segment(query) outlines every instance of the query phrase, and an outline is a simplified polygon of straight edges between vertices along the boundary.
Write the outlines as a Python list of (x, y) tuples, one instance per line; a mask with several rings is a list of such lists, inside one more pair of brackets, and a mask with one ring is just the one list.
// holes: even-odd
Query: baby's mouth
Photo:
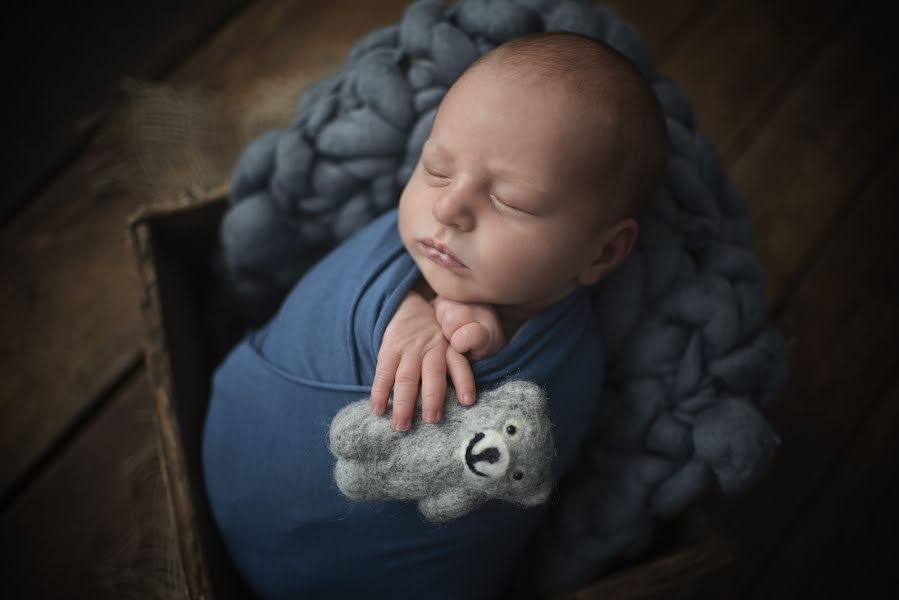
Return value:
[(464, 269), (468, 268), (444, 246), (430, 239), (421, 239), (419, 243), (425, 255), (432, 261), (445, 268), (452, 270)]

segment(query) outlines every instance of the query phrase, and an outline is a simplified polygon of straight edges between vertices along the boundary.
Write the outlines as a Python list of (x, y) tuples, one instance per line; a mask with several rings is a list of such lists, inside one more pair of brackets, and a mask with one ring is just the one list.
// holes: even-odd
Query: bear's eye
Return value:
[(523, 473), (519, 471), (514, 473), (513, 478), (516, 480), (521, 480), (523, 477)]
[(506, 430), (509, 435), (513, 435), (515, 434), (517, 430), (515, 426), (513, 425), (508, 425), (506, 429)]

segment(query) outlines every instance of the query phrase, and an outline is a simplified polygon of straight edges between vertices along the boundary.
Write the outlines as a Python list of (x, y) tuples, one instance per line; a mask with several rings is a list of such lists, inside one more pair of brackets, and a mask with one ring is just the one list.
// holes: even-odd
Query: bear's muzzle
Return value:
[(501, 434), (495, 431), (489, 430), (485, 432), (478, 432), (467, 442), (464, 452), (464, 458), (466, 466), (469, 472), (481, 477), (485, 477), (493, 479), (499, 478), (505, 475), (509, 465), (509, 451), (506, 442)]

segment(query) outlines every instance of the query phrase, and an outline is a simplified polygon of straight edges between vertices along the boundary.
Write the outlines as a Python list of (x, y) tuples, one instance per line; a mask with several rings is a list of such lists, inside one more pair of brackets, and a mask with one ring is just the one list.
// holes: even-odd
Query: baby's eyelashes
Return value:
[(447, 176), (440, 174), (432, 172), (426, 170), (427, 180), (428, 178), (428, 183), (434, 186), (444, 186), (449, 184), (451, 180)]
[(519, 209), (500, 200), (494, 195), (490, 193), (490, 199), (492, 203), (502, 210), (513, 212), (524, 212)]

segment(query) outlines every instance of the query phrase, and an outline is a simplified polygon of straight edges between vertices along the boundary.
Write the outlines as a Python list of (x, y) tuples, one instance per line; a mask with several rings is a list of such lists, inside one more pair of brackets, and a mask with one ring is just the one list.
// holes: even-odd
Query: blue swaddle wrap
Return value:
[[(350, 238), (309, 271), (291, 291), (275, 316), (264, 326), (246, 336), (216, 369), (203, 443), (204, 476), (212, 510), (234, 563), (253, 588), (264, 597), (370, 597), (489, 598), (499, 594), (529, 539), (546, 516), (546, 508), (526, 509), (492, 500), (464, 517), (438, 525), (424, 521), (414, 502), (352, 502), (341, 495), (333, 480), (334, 459), (327, 447), (328, 428), (333, 417), (344, 405), (368, 396), (383, 332), (406, 293), (421, 273), (402, 245), (396, 227), (396, 210), (390, 210)], [(528, 379), (546, 387), (556, 443), (555, 483), (573, 462), (596, 406), (602, 382), (600, 340), (587, 289), (580, 290), (529, 320), (504, 348), (490, 358), (472, 363), (478, 391), (494, 388), (508, 378)]]

